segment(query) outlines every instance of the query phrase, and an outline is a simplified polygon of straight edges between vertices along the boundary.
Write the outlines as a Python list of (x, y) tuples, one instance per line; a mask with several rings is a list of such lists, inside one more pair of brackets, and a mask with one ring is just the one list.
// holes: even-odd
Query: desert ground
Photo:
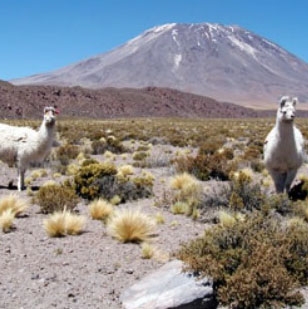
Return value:
[[(204, 141), (222, 143), (222, 147), (232, 148), (238, 169), (247, 168), (251, 169), (253, 161), (258, 163), (257, 171), (253, 170), (254, 179), (262, 185), (267, 194), (273, 194), (273, 184), (267, 174), (258, 166), (262, 164), (260, 142), (274, 122), (274, 119), (258, 120), (212, 120), (198, 119), (194, 120), (172, 119), (167, 120), (143, 119), (88, 122), (84, 120), (59, 120), (57, 138), (59, 145), (55, 147), (45, 163), (39, 166), (32, 166), (27, 172), (27, 189), (21, 192), (16, 189), (17, 174), (16, 169), (0, 162), (0, 199), (12, 194), (29, 203), (29, 207), (15, 219), (12, 228), (7, 232), (0, 235), (1, 248), (0, 265), (0, 308), (7, 309), (24, 308), (69, 308), (109, 308), (122, 309), (120, 294), (137, 281), (172, 259), (181, 245), (203, 234), (204, 230), (217, 223), (217, 213), (220, 209), (219, 204), (205, 210), (201, 209), (196, 217), (171, 212), (170, 181), (178, 172), (178, 167), (173, 160), (185, 156), (195, 156)], [(142, 243), (123, 243), (110, 235), (107, 231), (105, 222), (91, 219), (88, 208), (89, 200), (80, 197), (74, 211), (86, 217), (86, 224), (80, 235), (68, 235), (64, 237), (50, 237), (44, 229), (43, 222), (49, 216), (40, 211), (40, 207), (34, 198), (41, 187), (51, 180), (61, 185), (67, 179), (73, 179), (74, 174), (67, 171), (67, 167), (74, 163), (78, 167), (78, 159), (60, 160), (58, 149), (63, 146), (73, 144), (78, 147), (78, 152), (87, 152), (91, 158), (101, 162), (111, 162), (118, 167), (125, 164), (133, 165), (134, 175), (142, 175), (145, 171), (153, 176), (153, 191), (150, 197), (127, 201), (114, 206), (116, 208), (131, 208), (140, 210), (154, 219), (159, 215), (164, 221), (155, 225), (155, 231), (148, 241), (156, 253), (150, 258), (142, 258)], [(94, 138), (98, 140), (108, 140), (108, 136), (117, 139), (126, 150), (117, 153), (105, 149), (94, 155), (91, 146)], [(215, 178), (204, 181), (199, 180), (204, 196), (208, 197), (220, 187), (229, 182)], [(147, 152), (147, 157), (138, 162), (133, 156), (138, 152)], [(40, 123), (20, 121), (12, 124), (36, 127)], [(304, 134), (308, 134), (306, 119), (298, 123)], [(34, 177), (36, 170), (45, 170), (43, 176)], [(297, 175), (308, 174), (305, 164)]]

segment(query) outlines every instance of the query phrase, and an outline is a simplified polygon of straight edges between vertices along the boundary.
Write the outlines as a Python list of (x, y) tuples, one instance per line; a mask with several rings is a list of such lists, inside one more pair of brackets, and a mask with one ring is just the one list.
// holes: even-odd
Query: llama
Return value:
[(20, 127), (3, 124), (0, 124), (0, 160), (6, 163), (10, 166), (16, 165), (18, 172), (18, 182), (17, 187), (19, 192), (24, 189), (24, 178), (26, 170), (32, 162), (42, 162), (49, 153), (53, 143), (55, 132), (55, 124), (56, 120), (54, 115), (58, 113), (54, 107), (44, 107), (44, 116), (43, 121), (38, 131), (28, 127)]
[(281, 193), (285, 191), (288, 193), (295, 177), (298, 169), (302, 164), (304, 160), (304, 139), (299, 129), (294, 124), (295, 112), (295, 108), (298, 101), (297, 98), (292, 98), (284, 95), (280, 100), (280, 104), (277, 113), (276, 124), (267, 136), (264, 145), (264, 163), (270, 174), (273, 179), (277, 193)]

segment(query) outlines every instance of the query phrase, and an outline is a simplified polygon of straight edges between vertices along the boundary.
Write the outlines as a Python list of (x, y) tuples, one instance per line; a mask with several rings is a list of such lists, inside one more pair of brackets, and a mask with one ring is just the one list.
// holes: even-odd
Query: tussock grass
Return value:
[(81, 233), (84, 227), (87, 219), (83, 216), (71, 213), (65, 209), (61, 212), (55, 212), (48, 217), (50, 218), (43, 220), (43, 225), (46, 232), (50, 237), (59, 237), (67, 235), (77, 235)]
[(142, 242), (141, 249), (141, 257), (144, 259), (151, 259), (155, 254), (155, 248), (150, 244), (146, 242), (144, 242), (143, 244)]
[(9, 194), (11, 195), (4, 196), (4, 197), (0, 199), (0, 215), (7, 210), (11, 210), (14, 216), (18, 216), (18, 215), (26, 210), (29, 206), (28, 202), (16, 196), (17, 195)]
[(160, 213), (160, 212), (156, 214), (155, 217), (156, 224), (163, 224), (165, 223), (165, 219), (162, 213)]
[(231, 227), (235, 225), (236, 223), (236, 219), (231, 213), (224, 211), (220, 211), (219, 214), (219, 221), (222, 226), (227, 227)]
[(123, 165), (118, 168), (118, 172), (121, 173), (122, 173), (123, 176), (127, 176), (135, 174), (134, 173), (134, 169), (132, 165), (126, 164), (127, 165)]
[(65, 214), (66, 213), (60, 212), (56, 212), (52, 214), (51, 214), (47, 220), (46, 218), (43, 222), (43, 225), (45, 230), (50, 237), (56, 237), (65, 236), (66, 234)]
[(98, 199), (91, 202), (88, 207), (89, 208), (90, 216), (95, 220), (105, 220), (112, 214), (113, 210), (113, 205), (105, 200), (103, 199)]
[(154, 231), (155, 225), (153, 220), (146, 214), (137, 209), (122, 209), (116, 210), (110, 218), (107, 223), (107, 230), (110, 235), (118, 240), (123, 243), (130, 242), (140, 242), (148, 240)]
[(5, 233), (9, 232), (12, 229), (13, 225), (13, 221), (15, 217), (15, 215), (12, 210), (13, 209), (7, 209), (1, 213), (0, 218), (0, 226), (1, 230)]

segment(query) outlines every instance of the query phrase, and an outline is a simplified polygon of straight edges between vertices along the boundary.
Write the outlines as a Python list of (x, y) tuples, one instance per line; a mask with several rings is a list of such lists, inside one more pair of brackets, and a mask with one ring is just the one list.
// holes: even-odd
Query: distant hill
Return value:
[(114, 88), (96, 89), (86, 89), (79, 87), (35, 86), (14, 86), (5, 82), (0, 82), (0, 104), (1, 118), (36, 118), (42, 116), (42, 110), (44, 106), (53, 105), (57, 105), (61, 112), (61, 116), (76, 117), (107, 118), (138, 117), (178, 117), (193, 118), (197, 117), (214, 118), (236, 118), (257, 117), (259, 114), (254, 110), (233, 104), (227, 103), (222, 103), (210, 98), (180, 91), (166, 88), (149, 87), (141, 89), (132, 89), (128, 88), (120, 89)]
[(308, 64), (303, 61), (276, 44), (252, 32), (237, 26), (226, 26), (218, 24), (203, 23), (199, 24), (179, 24), (173, 23), (160, 26), (150, 29), (119, 47), (107, 52), (54, 71), (15, 80), (11, 81), (16, 85), (35, 84), (41, 85), (80, 86), (89, 88), (122, 87), (134, 88), (155, 87), (171, 88), (214, 98), (219, 101), (232, 102), (246, 106), (252, 106), (260, 108), (267, 108), (277, 101), (281, 95), (288, 95), (297, 96), (302, 103), (308, 103)]

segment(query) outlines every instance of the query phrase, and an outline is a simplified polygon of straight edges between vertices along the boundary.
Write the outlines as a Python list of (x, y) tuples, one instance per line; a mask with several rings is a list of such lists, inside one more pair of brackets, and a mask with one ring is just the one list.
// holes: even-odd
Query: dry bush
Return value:
[(308, 225), (291, 225), (287, 228), (281, 219), (271, 216), (265, 216), (256, 212), (244, 221), (240, 220), (230, 226), (217, 225), (205, 231), (205, 235), (183, 246), (177, 256), (185, 261), (190, 269), (204, 275), (212, 277), (214, 281), (215, 293), (218, 299), (223, 305), (235, 308), (274, 308), (286, 305), (300, 305), (304, 302), (302, 295), (295, 290), (298, 286), (307, 284), (308, 274), (308, 242), (307, 237)]
[(103, 139), (95, 140), (91, 143), (92, 148), (92, 154), (102, 154), (106, 152), (107, 151), (111, 152), (115, 154), (121, 154), (128, 151), (127, 150), (123, 145), (122, 142), (117, 139), (113, 136), (109, 136)]
[(197, 178), (203, 181), (214, 179), (225, 181), (229, 179), (229, 173), (236, 168), (235, 163), (230, 159), (228, 159), (228, 152), (221, 152), (223, 153), (205, 154), (198, 154), (196, 157), (190, 156), (176, 158), (172, 161), (175, 167), (178, 172), (187, 172), (194, 175)]
[(67, 145), (60, 146), (56, 151), (56, 157), (59, 161), (63, 162), (67, 162), (69, 160), (75, 159), (78, 155), (80, 151), (79, 146), (70, 144), (65, 144)]
[(61, 211), (65, 209), (72, 210), (75, 208), (78, 201), (78, 197), (72, 188), (62, 185), (55, 184), (46, 185), (42, 186), (36, 194), (34, 198), (34, 202), (38, 204), (40, 207), (41, 212), (45, 214), (50, 213), (57, 211)]
[(148, 240), (153, 234), (155, 225), (153, 220), (146, 214), (139, 210), (129, 208), (131, 209), (126, 209), (116, 210), (110, 218), (107, 223), (107, 230), (110, 235), (115, 238), (121, 242), (140, 242)]

